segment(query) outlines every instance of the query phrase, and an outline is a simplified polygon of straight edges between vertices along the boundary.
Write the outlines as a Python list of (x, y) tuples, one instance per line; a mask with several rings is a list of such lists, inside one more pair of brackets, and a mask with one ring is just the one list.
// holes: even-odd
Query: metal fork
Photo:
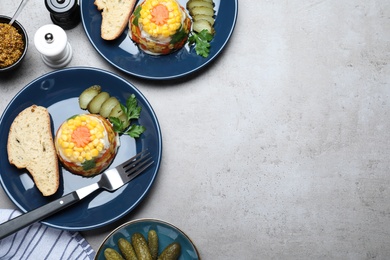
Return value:
[(1, 239), (17, 231), (38, 221), (42, 220), (67, 207), (79, 201), (99, 189), (104, 189), (110, 191), (114, 191), (121, 187), (142, 173), (143, 171), (154, 163), (148, 151), (143, 151), (123, 163), (112, 169), (106, 170), (102, 175), (99, 181), (90, 185), (79, 189), (68, 194), (45, 205), (23, 214), (0, 225), (0, 239)]

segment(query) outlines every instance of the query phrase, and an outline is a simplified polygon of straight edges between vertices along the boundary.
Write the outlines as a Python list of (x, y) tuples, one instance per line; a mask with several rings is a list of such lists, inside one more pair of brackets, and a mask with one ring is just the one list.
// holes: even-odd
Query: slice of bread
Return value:
[(117, 38), (122, 34), (128, 23), (131, 12), (132, 13), (136, 0), (95, 0), (94, 3), (97, 7), (102, 13), (101, 37), (106, 40), (113, 40)]
[(59, 167), (58, 160), (52, 136), (50, 116), (46, 108), (36, 105), (32, 105), (19, 113), (12, 123), (10, 128), (7, 145), (8, 159), (10, 163), (21, 169), (26, 168), (30, 173), (36, 186), (44, 196), (49, 196), (55, 193), (59, 186)]

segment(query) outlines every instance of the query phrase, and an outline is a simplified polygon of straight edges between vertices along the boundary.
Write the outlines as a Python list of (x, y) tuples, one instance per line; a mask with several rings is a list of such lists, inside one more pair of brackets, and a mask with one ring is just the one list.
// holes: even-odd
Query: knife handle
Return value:
[(46, 218), (59, 211), (75, 203), (80, 200), (76, 192), (72, 192), (64, 196), (51, 202), (19, 216), (1, 224), (0, 225), (0, 239), (9, 236), (9, 235), (18, 231), (23, 228), (28, 226), (36, 222)]

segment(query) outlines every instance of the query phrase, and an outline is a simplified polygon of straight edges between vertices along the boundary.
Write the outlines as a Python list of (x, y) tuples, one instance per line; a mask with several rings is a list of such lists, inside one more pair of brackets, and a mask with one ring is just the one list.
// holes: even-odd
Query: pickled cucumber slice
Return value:
[(84, 90), (79, 97), (79, 105), (81, 109), (87, 109), (88, 104), (91, 102), (94, 97), (98, 95), (101, 91), (101, 86), (97, 85), (94, 85)]
[(201, 19), (203, 20), (197, 20), (193, 22), (193, 29), (194, 31), (199, 33), (200, 32), (203, 30), (207, 30), (210, 34), (214, 34), (214, 29), (212, 25), (206, 20)]
[(214, 25), (215, 21), (216, 20), (212, 17), (207, 15), (196, 15), (192, 17), (193, 19), (193, 21), (204, 20), (208, 21), (211, 25), (212, 26)]
[(213, 5), (212, 1), (211, 3), (207, 1), (199, 0), (193, 0), (186, 3), (188, 4), (186, 6), (189, 11), (193, 8), (196, 7), (206, 7), (212, 9), (213, 9)]
[(99, 94), (94, 97), (88, 105), (87, 108), (89, 112), (94, 114), (98, 114), (103, 103), (108, 99), (109, 99), (110, 95), (106, 92), (100, 92)]
[(122, 109), (120, 104), (118, 104), (111, 110), (111, 114), (110, 112), (109, 117), (114, 117), (118, 118), (124, 113)]
[(213, 8), (211, 8), (203, 6), (198, 6), (200, 7), (195, 7), (189, 10), (190, 15), (192, 16), (199, 15), (203, 15), (214, 16), (214, 12)]
[(99, 114), (103, 117), (108, 118), (113, 108), (119, 104), (120, 103), (117, 98), (113, 97), (110, 97), (103, 103), (99, 111)]

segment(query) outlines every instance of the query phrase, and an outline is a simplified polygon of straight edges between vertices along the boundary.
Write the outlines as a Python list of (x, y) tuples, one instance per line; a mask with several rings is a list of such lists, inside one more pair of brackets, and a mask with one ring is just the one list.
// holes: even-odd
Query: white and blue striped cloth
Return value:
[[(39, 259), (40, 260), (70, 260), (74, 259), (87, 260), (93, 259), (95, 252), (86, 240), (77, 232), (71, 232), (48, 227), (39, 223), (36, 223), (19, 231), (18, 232), (0, 240), (0, 259), (9, 260), (13, 259), (18, 260), (32, 259), (33, 260)], [(21, 214), (18, 210), (0, 209), (0, 224)]]

